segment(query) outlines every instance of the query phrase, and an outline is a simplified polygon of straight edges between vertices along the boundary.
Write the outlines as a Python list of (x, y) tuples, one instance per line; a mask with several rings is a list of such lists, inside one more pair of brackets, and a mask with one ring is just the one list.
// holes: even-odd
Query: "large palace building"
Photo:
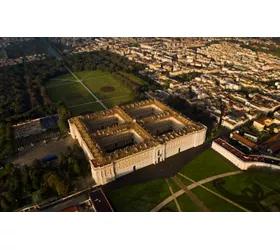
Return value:
[(114, 180), (119, 177), (127, 174), (139, 169), (162, 161), (171, 156), (191, 148), (196, 147), (204, 143), (207, 129), (204, 125), (196, 123), (178, 113), (169, 107), (156, 100), (148, 100), (122, 106), (117, 106), (111, 109), (69, 119), (70, 132), (73, 138), (77, 140), (84, 151), (90, 162), (92, 175), (97, 184), (105, 184)]

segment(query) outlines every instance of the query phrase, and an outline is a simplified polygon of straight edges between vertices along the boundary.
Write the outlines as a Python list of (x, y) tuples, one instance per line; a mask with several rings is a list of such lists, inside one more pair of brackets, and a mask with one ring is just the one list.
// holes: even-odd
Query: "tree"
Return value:
[(73, 168), (73, 172), (77, 175), (79, 176), (81, 173), (81, 171), (78, 163), (76, 163), (78, 162), (74, 163)]
[(57, 176), (53, 173), (51, 174), (47, 177), (47, 182), (48, 186), (54, 190), (56, 190), (56, 186), (58, 182), (58, 180)]
[(76, 144), (75, 143), (72, 149), (73, 154), (74, 158), (77, 158), (75, 159), (79, 160), (85, 159), (84, 153), (81, 147), (80, 147)]
[(60, 195), (66, 195), (68, 192), (68, 185), (63, 181), (58, 181), (56, 185), (56, 190), (59, 196)]
[(1, 209), (0, 210), (5, 212), (9, 210), (9, 207), (7, 202), (5, 198), (6, 197), (0, 196), (0, 207)]
[(61, 103), (60, 103), (57, 109), (57, 112), (60, 118), (66, 118), (70, 116), (70, 111)]
[(35, 159), (34, 161), (33, 159), (31, 166), (34, 168), (39, 168), (41, 165), (41, 161), (37, 159)]
[(8, 174), (12, 174), (14, 171), (14, 165), (11, 163), (10, 163), (6, 165), (5, 168), (5, 169)]
[(61, 118), (58, 120), (58, 126), (62, 134), (63, 132), (63, 134), (66, 133), (68, 130), (68, 128), (66, 120), (67, 119)]
[(34, 190), (38, 190), (40, 187), (40, 183), (39, 178), (35, 177), (32, 181), (32, 186)]
[(32, 199), (33, 203), (37, 204), (41, 203), (44, 199), (43, 198), (43, 191), (39, 189), (39, 190), (36, 191), (32, 193)]
[(61, 152), (60, 151), (57, 155), (58, 159), (58, 164), (61, 165), (65, 164), (66, 159), (65, 155)]

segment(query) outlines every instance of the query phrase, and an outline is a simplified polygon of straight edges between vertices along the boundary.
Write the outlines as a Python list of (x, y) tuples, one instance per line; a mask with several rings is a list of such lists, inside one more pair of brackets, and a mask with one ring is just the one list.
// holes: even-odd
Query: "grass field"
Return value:
[(146, 183), (141, 184), (127, 187), (112, 191), (106, 194), (108, 197), (115, 211), (132, 212), (140, 212), (149, 211), (159, 203), (171, 195), (167, 184), (165, 180), (161, 179), (162, 180), (157, 180)]
[[(203, 184), (203, 186), (251, 211), (280, 211), (280, 181), (279, 183), (280, 171), (275, 171), (255, 170), (253, 171), (247, 171), (240, 174), (217, 179), (217, 180)], [(149, 211), (164, 200), (171, 195), (165, 180), (157, 180), (146, 183), (127, 187), (112, 192), (107, 195), (117, 211)], [(183, 174), (196, 181), (220, 174), (237, 170), (225, 159), (210, 148), (198, 156), (184, 167), (180, 172)], [(244, 210), (199, 186), (191, 190), (205, 205), (210, 211), (217, 212), (239, 212)], [(182, 211), (198, 211), (197, 207), (186, 194), (182, 194), (177, 199)], [(177, 211), (174, 200), (163, 207), (160, 211)], [(169, 183), (175, 194), (181, 188), (169, 177)], [(177, 174), (177, 176), (182, 181), (185, 186), (192, 184), (192, 182)]]
[(185, 194), (182, 195), (177, 198), (177, 202), (178, 201), (180, 207), (183, 212), (199, 212), (199, 210), (195, 203), (193, 203), (191, 199)]
[(130, 73), (124, 72), (118, 72), (132, 80), (133, 81), (141, 85), (147, 85), (148, 83), (142, 79)]
[(175, 201), (173, 201), (169, 203), (160, 210), (159, 212), (178, 212), (178, 210), (176, 206)]
[(208, 177), (228, 172), (238, 170), (234, 167), (228, 162), (220, 155), (213, 150), (212, 149), (208, 149), (202, 153), (196, 158), (191, 162), (186, 165), (180, 172), (183, 174), (196, 181), (198, 181)]
[(256, 172), (256, 173), (245, 172), (245, 173), (238, 175), (226, 177), (212, 182), (206, 183), (205, 186), (214, 191), (232, 200), (246, 208), (252, 211), (271, 211), (274, 209), (273, 206), (280, 208), (280, 192), (279, 175), (270, 174), (261, 172), (260, 173)]
[[(158, 204), (171, 195), (166, 181), (163, 179), (133, 186), (130, 186), (110, 192), (107, 194), (116, 211), (149, 211)], [(201, 154), (183, 168), (180, 172), (192, 179), (198, 181), (208, 177), (236, 170), (226, 160), (214, 151), (210, 149), (208, 149)], [(236, 212), (241, 211), (238, 207), (220, 198), (206, 190), (200, 187), (196, 187), (192, 191), (206, 206), (211, 211), (232, 211)], [(177, 199), (182, 211), (198, 211), (197, 207), (186, 194), (182, 194)], [(174, 200), (163, 207), (160, 211), (177, 211)], [(170, 177), (169, 179), (169, 183), (175, 193), (181, 189)], [(178, 176), (186, 186), (187, 186), (193, 183), (179, 175)], [(208, 183), (207, 187), (211, 187), (210, 189), (214, 190), (215, 188), (212, 183)], [(234, 183), (233, 185), (238, 185), (238, 183)], [(221, 194), (217, 189), (216, 192)]]
[(204, 204), (209, 210), (209, 211), (216, 212), (240, 212), (244, 211), (234, 205), (211, 193), (201, 187), (197, 187), (193, 189), (192, 190), (192, 191)]
[(72, 116), (76, 116), (90, 113), (94, 111), (95, 112), (104, 110), (104, 108), (98, 103), (90, 103), (92, 104), (87, 104), (79, 106), (75, 106), (70, 108)]
[[(98, 103), (94, 103), (96, 100), (71, 74), (67, 74), (52, 79), (46, 82), (45, 84), (47, 92), (52, 101), (56, 102), (61, 101), (65, 103), (73, 115), (83, 114), (102, 110), (104, 108)], [(114, 78), (110, 73), (96, 70), (97, 71), (89, 71), (75, 72), (75, 74), (90, 90), (98, 98), (109, 108), (111, 108), (117, 105), (128, 103), (134, 101), (136, 97), (130, 88)]]

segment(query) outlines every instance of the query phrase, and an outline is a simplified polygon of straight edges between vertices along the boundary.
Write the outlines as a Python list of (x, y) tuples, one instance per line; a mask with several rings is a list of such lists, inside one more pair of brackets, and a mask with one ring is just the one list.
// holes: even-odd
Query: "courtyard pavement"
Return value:
[(74, 139), (69, 135), (68, 134), (66, 138), (62, 138), (58, 140), (54, 139), (51, 140), (46, 144), (43, 142), (34, 143), (34, 147), (28, 146), (22, 151), (19, 151), (17, 155), (13, 158), (12, 163), (16, 166), (31, 165), (32, 161), (35, 159), (40, 159), (48, 155), (56, 154), (60, 152), (66, 152), (67, 147), (69, 146), (71, 147), (76, 143)]

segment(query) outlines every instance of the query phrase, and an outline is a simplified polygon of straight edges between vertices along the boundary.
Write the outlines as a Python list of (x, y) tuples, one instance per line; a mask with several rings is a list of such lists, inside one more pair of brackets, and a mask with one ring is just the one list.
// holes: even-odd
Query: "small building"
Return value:
[(263, 117), (261, 117), (255, 120), (253, 123), (254, 128), (255, 128), (259, 131), (261, 132), (262, 131), (267, 127), (269, 127), (273, 122), (273, 120), (265, 116)]
[(258, 141), (258, 137), (255, 135), (247, 133), (244, 133), (244, 137), (247, 139), (256, 143)]
[(280, 149), (280, 133), (279, 133), (275, 135), (269, 139), (261, 145), (268, 153), (272, 154), (278, 152)]
[(257, 144), (256, 144), (253, 142), (240, 135), (236, 132), (235, 132), (231, 134), (231, 138), (239, 142), (239, 144), (240, 144), (246, 147), (247, 148), (251, 151), (252, 149), (256, 148)]

